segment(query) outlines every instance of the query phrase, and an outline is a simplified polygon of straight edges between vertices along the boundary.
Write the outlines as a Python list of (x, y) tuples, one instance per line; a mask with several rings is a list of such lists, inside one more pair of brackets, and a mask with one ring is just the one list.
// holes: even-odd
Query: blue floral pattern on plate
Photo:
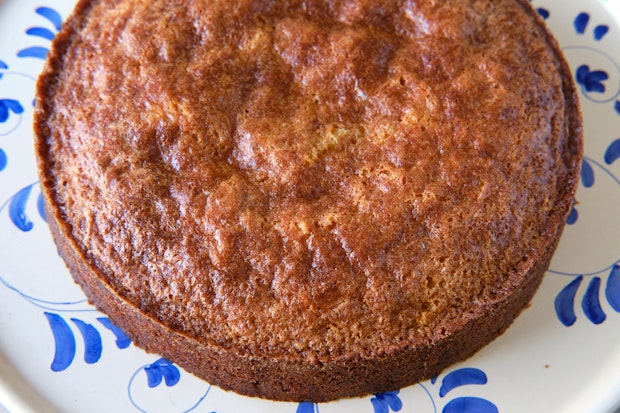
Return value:
[[(39, 253), (30, 243), (54, 249), (46, 232), (45, 213), (38, 183), (34, 181), (34, 166), (17, 140), (28, 136), (34, 84), (49, 48), (73, 2), (66, 0), (62, 3), (41, 0), (32, 8), (23, 12), (28, 23), (19, 29), (26, 42), (9, 53), (7, 47), (0, 49), (6, 55), (0, 55), (0, 179), (4, 179), (0, 188), (0, 250), (4, 254), (0, 261), (0, 302), (26, 313), (28, 326), (47, 339), (30, 347), (32, 353), (49, 347), (41, 367), (55, 378), (67, 377), (69, 384), (73, 373), (93, 377), (105, 371), (115, 377), (110, 383), (119, 383), (125, 391), (100, 389), (106, 398), (113, 397), (128, 411), (153, 412), (187, 412), (266, 411), (313, 413), (332, 411), (382, 413), (409, 411), (452, 413), (495, 413), (510, 407), (496, 390), (488, 390), (503, 379), (501, 374), (489, 372), (494, 366), (477, 357), (457, 365), (429, 381), (396, 391), (350, 400), (319, 404), (309, 403), (276, 403), (245, 398), (224, 392), (196, 379), (165, 359), (145, 353), (133, 346), (131, 340), (106, 317), (88, 304), (80, 291), (75, 289), (67, 272), (58, 265), (59, 259), (48, 251), (39, 266), (36, 261)], [(567, 222), (567, 238), (580, 240), (582, 228), (593, 226), (593, 213), (604, 215), (611, 232), (617, 227), (618, 218), (609, 202), (598, 202), (599, 190), (606, 196), (620, 192), (620, 120), (620, 51), (608, 45), (618, 37), (618, 26), (612, 18), (601, 21), (600, 5), (615, 4), (619, 10), (618, 0), (601, 0), (598, 6), (579, 0), (573, 0), (574, 14), (568, 19), (554, 20), (563, 3), (558, 0), (533, 1), (540, 16), (565, 34), (560, 43), (571, 63), (582, 101), (596, 106), (615, 127), (598, 134), (586, 134), (586, 148), (592, 143), (601, 150), (588, 153), (583, 162), (580, 190)], [(617, 327), (620, 310), (620, 252), (612, 251), (603, 259), (591, 260), (589, 268), (565, 268), (553, 261), (547, 277), (553, 284), (548, 290), (553, 298), (545, 303), (565, 333), (581, 327), (578, 321), (582, 313), (591, 326), (603, 331), (611, 321)], [(53, 291), (38, 288), (25, 274), (38, 276), (43, 286), (63, 285)], [(7, 87), (18, 82), (29, 85), (29, 89)], [(582, 242), (592, 238), (584, 236)]]

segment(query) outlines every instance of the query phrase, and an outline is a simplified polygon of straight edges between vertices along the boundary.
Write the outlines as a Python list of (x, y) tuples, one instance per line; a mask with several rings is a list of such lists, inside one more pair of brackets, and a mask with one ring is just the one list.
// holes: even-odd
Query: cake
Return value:
[(61, 255), (86, 296), (140, 347), (159, 354), (210, 383), (246, 395), (281, 400), (317, 402), (394, 390), (435, 376), (451, 364), (466, 359), (502, 333), (527, 306), (546, 271), (574, 199), (582, 153), (581, 119), (572, 76), (557, 44), (526, 0), (366, 1), (262, 1), (80, 0), (54, 41), (38, 83), (34, 124), (36, 152), (48, 223)]

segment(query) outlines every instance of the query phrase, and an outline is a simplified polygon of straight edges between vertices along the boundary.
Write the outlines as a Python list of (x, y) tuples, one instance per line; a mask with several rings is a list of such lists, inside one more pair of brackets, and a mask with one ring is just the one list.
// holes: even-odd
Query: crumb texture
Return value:
[(238, 1), (102, 0), (81, 3), (86, 11), (73, 19), (56, 48), (55, 72), (48, 74), (43, 95), (48, 109), (39, 112), (39, 128), (46, 132), (44, 155), (50, 198), (74, 240), (106, 283), (134, 308), (205, 345), (263, 357), (325, 361), (349, 356), (375, 357), (447, 336), (505, 295), (514, 277), (526, 271), (522, 264), (557, 234), (556, 206), (572, 195), (574, 163), (570, 148), (564, 79), (558, 56), (543, 27), (522, 2), (458, 0), (440, 1)]

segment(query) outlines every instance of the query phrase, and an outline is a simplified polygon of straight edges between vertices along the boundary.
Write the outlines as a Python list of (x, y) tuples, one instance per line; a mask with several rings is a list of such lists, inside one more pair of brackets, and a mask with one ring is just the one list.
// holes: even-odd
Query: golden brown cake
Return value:
[(87, 296), (141, 347), (160, 354), (211, 383), (244, 394), (276, 399), (320, 401), (392, 390), (427, 379), (453, 363), (468, 357), (503, 332), (532, 298), (555, 248), (574, 197), (582, 151), (581, 120), (570, 72), (555, 42), (526, 0), (368, 1), (81, 0), (54, 42), (39, 84), (34, 127), (40, 174), (51, 232), (67, 265)]

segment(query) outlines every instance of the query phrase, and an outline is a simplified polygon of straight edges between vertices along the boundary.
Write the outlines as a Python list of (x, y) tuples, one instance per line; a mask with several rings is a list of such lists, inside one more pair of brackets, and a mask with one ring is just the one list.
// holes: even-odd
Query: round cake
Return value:
[(581, 120), (572, 76), (557, 44), (526, 0), (377, 1), (373, 0), (299, 1), (229, 0), (81, 0), (55, 40), (39, 82), (34, 125), (39, 169), (49, 225), (62, 257), (90, 300), (143, 349), (158, 353), (211, 383), (247, 395), (283, 400), (322, 401), (393, 390), (430, 378), (454, 362), (465, 359), (502, 333), (529, 302), (549, 264), (574, 198), (582, 155)]

